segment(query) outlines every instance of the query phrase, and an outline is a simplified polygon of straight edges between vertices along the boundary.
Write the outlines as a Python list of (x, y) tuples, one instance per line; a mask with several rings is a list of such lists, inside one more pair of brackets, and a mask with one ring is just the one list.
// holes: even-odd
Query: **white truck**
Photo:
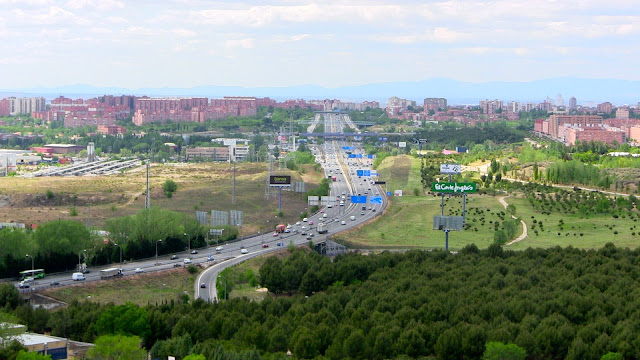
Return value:
[(77, 272), (72, 274), (72, 280), (75, 281), (81, 281), (86, 279), (83, 273), (79, 272)]
[(328, 225), (324, 223), (320, 223), (317, 225), (317, 229), (316, 229), (319, 234), (323, 234), (328, 232)]
[(123, 274), (122, 269), (118, 268), (108, 268), (110, 269), (105, 269), (100, 271), (100, 278), (103, 279), (109, 279), (111, 278), (123, 276)]

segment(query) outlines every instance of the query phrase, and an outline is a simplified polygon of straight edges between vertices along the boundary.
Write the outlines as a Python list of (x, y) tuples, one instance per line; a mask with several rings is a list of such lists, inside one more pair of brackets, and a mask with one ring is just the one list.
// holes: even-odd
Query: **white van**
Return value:
[(83, 273), (79, 272), (77, 272), (72, 274), (72, 280), (74, 281), (78, 281), (85, 280), (86, 278)]
[(353, 221), (357, 220), (356, 219), (356, 217), (354, 216), (350, 216), (350, 220)]

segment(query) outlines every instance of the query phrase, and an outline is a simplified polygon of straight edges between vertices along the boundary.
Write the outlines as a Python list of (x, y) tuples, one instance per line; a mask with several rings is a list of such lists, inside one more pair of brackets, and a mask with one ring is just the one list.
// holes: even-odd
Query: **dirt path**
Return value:
[[(515, 239), (507, 243), (506, 246), (511, 245), (525, 239), (528, 235), (528, 232), (526, 223), (522, 220), (519, 221), (521, 222), (523, 229), (523, 231), (521, 235)], [(503, 196), (498, 199), (499, 201), (504, 207), (506, 209), (508, 205), (508, 204), (504, 199), (508, 196)], [(517, 217), (512, 215), (510, 216), (514, 219), (517, 219)]]

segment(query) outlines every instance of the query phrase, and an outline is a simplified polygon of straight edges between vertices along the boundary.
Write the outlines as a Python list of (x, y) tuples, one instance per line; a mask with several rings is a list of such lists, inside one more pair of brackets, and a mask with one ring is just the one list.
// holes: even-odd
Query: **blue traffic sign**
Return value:
[(355, 158), (361, 158), (364, 156), (361, 154), (357, 154), (356, 153)]
[(382, 197), (380, 196), (374, 196), (370, 198), (370, 203), (373, 204), (382, 204), (383, 202)]
[(348, 154), (348, 158), (356, 158), (356, 154)]
[(358, 175), (356, 176), (371, 176), (371, 170), (357, 170), (356, 174)]
[(387, 196), (390, 196), (388, 197), (392, 196), (392, 193), (391, 192), (387, 192)]
[(372, 159), (376, 156), (373, 154), (367, 154), (366, 157), (370, 159)]
[(355, 147), (351, 146), (343, 146), (342, 149), (345, 150), (355, 150)]
[(366, 204), (367, 202), (367, 196), (353, 196), (352, 194), (351, 198), (351, 202), (354, 203), (362, 203)]

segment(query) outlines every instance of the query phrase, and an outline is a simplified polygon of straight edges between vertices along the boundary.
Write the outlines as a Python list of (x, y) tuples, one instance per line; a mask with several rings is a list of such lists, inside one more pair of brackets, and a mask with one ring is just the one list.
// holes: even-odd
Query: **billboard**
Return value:
[(386, 183), (386, 181), (374, 181), (374, 184), (377, 185), (385, 185)]
[(270, 178), (270, 183), (269, 181), (270, 186), (290, 186), (291, 184), (291, 176), (289, 175), (271, 175)]
[(395, 190), (394, 192), (394, 196), (402, 197), (403, 195), (403, 190)]
[(461, 166), (460, 164), (448, 163), (442, 163), (444, 164), (440, 164), (440, 173), (443, 174), (460, 174), (461, 172)]
[(434, 218), (434, 223), (433, 230), (449, 230), (458, 231), (463, 230), (464, 222), (464, 217), (460, 216), (445, 216), (436, 215)]
[(406, 148), (407, 143), (405, 142), (399, 142), (398, 145), (399, 148)]
[(477, 189), (477, 183), (432, 183), (432, 191), (440, 193), (475, 193)]

